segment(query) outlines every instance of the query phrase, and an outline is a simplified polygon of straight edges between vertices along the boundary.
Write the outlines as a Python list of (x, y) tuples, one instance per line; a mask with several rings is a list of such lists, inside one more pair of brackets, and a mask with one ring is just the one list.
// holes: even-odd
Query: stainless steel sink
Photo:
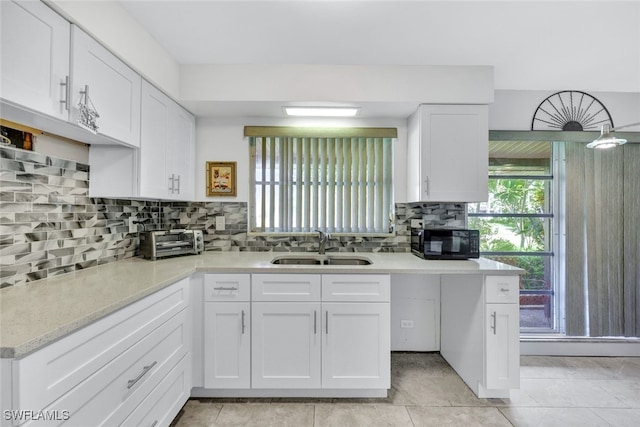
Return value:
[(271, 262), (272, 264), (291, 265), (322, 265), (324, 260), (323, 258), (307, 257), (290, 257), (285, 256), (281, 257), (274, 258)]
[(329, 256), (325, 261), (325, 265), (369, 265), (373, 263), (370, 259), (363, 257), (355, 257), (351, 256), (347, 257), (337, 256)]
[(271, 262), (272, 264), (285, 265), (349, 265), (353, 266), (362, 265), (371, 265), (372, 261), (366, 257), (356, 256), (327, 256), (320, 255), (316, 256), (281, 256), (274, 258)]

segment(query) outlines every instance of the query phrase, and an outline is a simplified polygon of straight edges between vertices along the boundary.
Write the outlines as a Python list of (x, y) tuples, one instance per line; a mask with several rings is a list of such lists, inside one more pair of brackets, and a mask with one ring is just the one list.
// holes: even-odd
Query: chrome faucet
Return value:
[(319, 234), (319, 246), (318, 253), (321, 254), (325, 254), (325, 250), (326, 244), (331, 237), (330, 233), (327, 233), (321, 230), (318, 229), (316, 230)]

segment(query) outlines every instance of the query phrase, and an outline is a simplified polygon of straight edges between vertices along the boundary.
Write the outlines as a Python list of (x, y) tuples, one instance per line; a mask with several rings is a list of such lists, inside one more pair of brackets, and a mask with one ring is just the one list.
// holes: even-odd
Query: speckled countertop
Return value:
[(201, 255), (170, 258), (156, 261), (134, 258), (74, 272), (0, 290), (0, 358), (15, 358), (23, 356), (45, 345), (119, 309), (196, 272), (244, 273), (267, 272), (326, 273), (387, 273), (432, 274), (521, 274), (523, 270), (486, 259), (462, 261), (426, 261), (407, 253), (380, 254), (368, 253), (349, 254), (345, 253), (329, 254), (339, 256), (356, 256), (369, 258), (373, 264), (365, 266), (319, 265), (271, 265), (272, 258), (288, 255), (301, 256), (306, 254), (236, 252), (208, 252)]

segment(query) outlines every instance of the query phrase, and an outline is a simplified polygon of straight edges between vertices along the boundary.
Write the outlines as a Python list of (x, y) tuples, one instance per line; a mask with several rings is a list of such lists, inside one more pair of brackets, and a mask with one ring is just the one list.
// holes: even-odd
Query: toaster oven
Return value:
[(176, 229), (167, 231), (148, 231), (140, 233), (140, 255), (144, 258), (152, 260), (159, 258), (178, 255), (199, 254), (204, 251), (204, 242), (202, 230), (194, 230)]

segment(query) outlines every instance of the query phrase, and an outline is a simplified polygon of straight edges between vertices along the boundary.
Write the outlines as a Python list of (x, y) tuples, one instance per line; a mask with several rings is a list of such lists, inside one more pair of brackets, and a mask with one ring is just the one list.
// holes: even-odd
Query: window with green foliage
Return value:
[(521, 308), (521, 327), (523, 331), (555, 330), (554, 271), (553, 234), (554, 215), (553, 196), (554, 183), (553, 168), (553, 142), (507, 141), (490, 141), (489, 176), (489, 202), (469, 204), (469, 227), (480, 230), (482, 256), (522, 268), (527, 271), (521, 280), (520, 300)]

